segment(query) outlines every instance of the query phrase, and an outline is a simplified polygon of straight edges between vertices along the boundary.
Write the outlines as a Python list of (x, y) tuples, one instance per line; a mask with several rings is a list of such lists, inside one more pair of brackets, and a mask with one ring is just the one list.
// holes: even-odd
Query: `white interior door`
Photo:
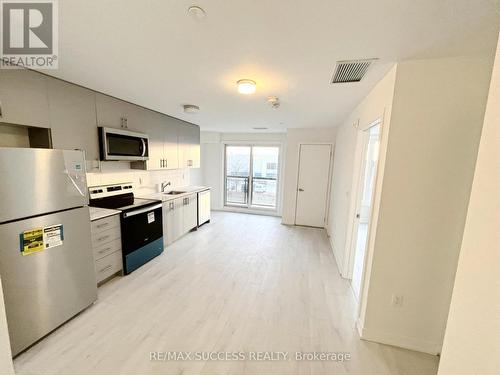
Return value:
[(380, 125), (374, 125), (363, 132), (363, 160), (357, 193), (356, 213), (355, 217), (353, 237), (353, 247), (354, 257), (352, 277), (351, 282), (355, 297), (359, 300), (364, 271), (364, 266), (369, 230), (376, 177), (379, 153), (380, 135)]
[(323, 144), (300, 145), (299, 167), (297, 193), (297, 198), (295, 224), (300, 225), (316, 227), (324, 227), (326, 214), (327, 200), (330, 173), (331, 154), (332, 146)]

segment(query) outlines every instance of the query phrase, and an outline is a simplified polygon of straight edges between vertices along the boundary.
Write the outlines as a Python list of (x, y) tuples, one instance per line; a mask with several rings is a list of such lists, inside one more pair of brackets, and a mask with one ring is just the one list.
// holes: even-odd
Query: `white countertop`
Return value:
[(98, 220), (103, 218), (121, 213), (121, 211), (113, 209), (100, 208), (96, 207), (90, 207), (89, 206), (91, 222), (92, 221)]
[(211, 189), (207, 186), (185, 186), (183, 187), (176, 187), (172, 189), (167, 190), (167, 192), (172, 190), (173, 191), (180, 191), (185, 192), (181, 194), (171, 195), (164, 193), (149, 193), (141, 195), (139, 192), (136, 196), (140, 198), (151, 199), (156, 199), (164, 201), (168, 201), (173, 199), (180, 198), (184, 197), (191, 194)]

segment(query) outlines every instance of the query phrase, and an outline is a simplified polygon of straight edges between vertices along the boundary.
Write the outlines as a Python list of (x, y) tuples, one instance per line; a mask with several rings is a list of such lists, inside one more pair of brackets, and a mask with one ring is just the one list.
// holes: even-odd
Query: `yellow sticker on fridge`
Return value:
[(43, 228), (37, 228), (32, 230), (24, 231), (21, 235), (22, 254), (23, 256), (42, 251), (44, 250), (44, 237)]

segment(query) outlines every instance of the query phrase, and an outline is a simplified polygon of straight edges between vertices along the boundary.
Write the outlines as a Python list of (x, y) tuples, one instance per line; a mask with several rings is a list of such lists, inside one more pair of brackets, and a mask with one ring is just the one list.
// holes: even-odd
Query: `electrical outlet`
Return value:
[(401, 308), (403, 305), (404, 299), (403, 295), (401, 295), (393, 294), (391, 300), (393, 307)]

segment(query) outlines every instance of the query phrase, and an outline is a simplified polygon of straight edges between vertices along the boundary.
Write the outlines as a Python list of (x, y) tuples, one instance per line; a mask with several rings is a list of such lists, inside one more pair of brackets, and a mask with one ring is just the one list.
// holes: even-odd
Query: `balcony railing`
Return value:
[(249, 177), (231, 176), (226, 176), (226, 203), (229, 204), (248, 205), (248, 193)]
[[(277, 187), (277, 181), (275, 178), (259, 177), (253, 177), (252, 180), (251, 199), (250, 204), (253, 206), (267, 207), (271, 208), (276, 207)], [(226, 176), (226, 204), (233, 205), (243, 205), (247, 206), (249, 203), (249, 177), (233, 176)]]

